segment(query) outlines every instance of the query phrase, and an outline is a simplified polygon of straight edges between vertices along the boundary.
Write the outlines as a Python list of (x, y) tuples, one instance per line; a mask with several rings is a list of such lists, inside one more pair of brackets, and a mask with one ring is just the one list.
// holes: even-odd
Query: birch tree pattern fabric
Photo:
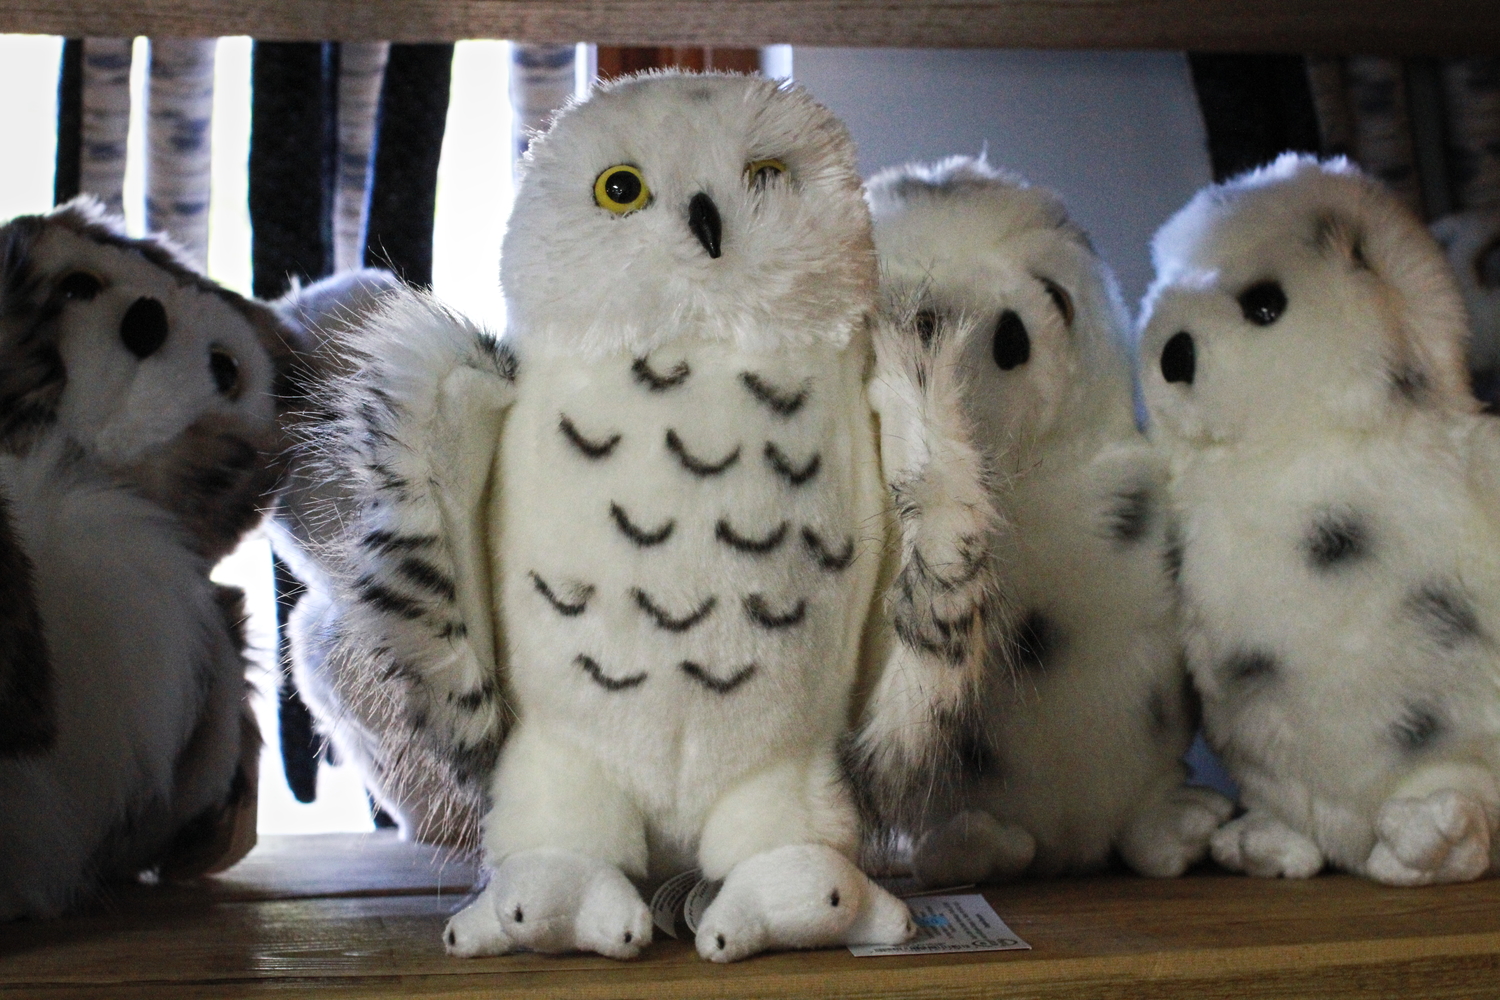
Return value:
[(515, 43), (512, 47), (510, 90), (513, 111), (514, 158), (518, 161), (527, 151), (533, 135), (546, 129), (552, 115), (574, 96), (576, 88), (576, 68), (577, 46), (573, 44), (553, 45)]
[(151, 44), (147, 130), (148, 157), (146, 211), (148, 231), (166, 233), (177, 243), (190, 263), (200, 270), (207, 270), (211, 176), (211, 127), (217, 39), (155, 38)]
[(79, 184), (81, 192), (96, 195), (110, 214), (123, 214), (123, 188), (131, 102), (129, 81), (132, 57), (132, 38), (89, 38), (84, 40), (82, 136)]
[(390, 49), (388, 42), (352, 43), (341, 43), (337, 105), (338, 159), (334, 213), (334, 271), (340, 272), (358, 269), (362, 266), (369, 207), (369, 186), (381, 88)]

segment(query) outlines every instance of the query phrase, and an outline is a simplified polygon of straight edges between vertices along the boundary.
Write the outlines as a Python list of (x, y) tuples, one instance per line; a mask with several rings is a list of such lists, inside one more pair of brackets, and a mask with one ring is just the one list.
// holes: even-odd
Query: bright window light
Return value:
[[(63, 39), (49, 36), (0, 34), (0, 92), (11, 98), (0, 102), (0, 135), (6, 136), (5, 149), (0, 155), (0, 223), (18, 215), (44, 212), (52, 207), (57, 131), (55, 99)], [(30, 99), (16, 99), (16, 95), (35, 95)]]
[(499, 287), (499, 252), (514, 195), (511, 162), (511, 106), (509, 92), (510, 45), (501, 41), (463, 41), (455, 45), (450, 102), (437, 182), (433, 255), (433, 290), (442, 300), (464, 314), (496, 331), (503, 330), (505, 313)]
[(211, 138), (211, 188), (207, 269), (211, 278), (243, 295), (251, 294), (250, 221), (248, 203), (248, 165), (251, 103), (251, 38), (241, 36), (220, 38), (216, 49)]

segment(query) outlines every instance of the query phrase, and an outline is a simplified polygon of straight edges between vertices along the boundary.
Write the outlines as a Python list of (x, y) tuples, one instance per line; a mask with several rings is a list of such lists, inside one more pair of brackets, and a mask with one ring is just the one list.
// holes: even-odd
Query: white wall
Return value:
[(793, 77), (845, 121), (859, 146), (863, 174), (915, 159), (936, 159), (957, 153), (976, 154), (987, 146), (990, 161), (1060, 193), (1118, 275), (1127, 304), (1133, 308), (1151, 278), (1148, 243), (1154, 230), (1211, 177), (1203, 126), (1185, 57), (1175, 53), (1100, 53), (975, 50), (881, 50), (796, 47)]

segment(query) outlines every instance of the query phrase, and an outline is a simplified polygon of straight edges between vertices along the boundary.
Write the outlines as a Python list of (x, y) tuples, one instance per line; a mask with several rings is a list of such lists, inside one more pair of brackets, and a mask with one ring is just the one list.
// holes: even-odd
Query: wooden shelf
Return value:
[(842, 950), (760, 956), (725, 968), (701, 961), (686, 943), (659, 939), (639, 961), (621, 963), (593, 956), (535, 956), (461, 960), (445, 957), (438, 938), (444, 922), (473, 882), (474, 867), (383, 834), (268, 838), (240, 867), (197, 885), (122, 889), (84, 914), (61, 921), (0, 926), (0, 997), (181, 1000), (313, 991), (325, 997), (595, 997), (650, 998), (799, 996), (937, 998), (1207, 998), (1399, 996), (1470, 997), (1492, 991), (1500, 981), (1500, 881), (1412, 890), (1392, 889), (1345, 876), (1327, 876), (1306, 882), (1265, 881), (1214, 873), (1167, 881), (1115, 876), (1028, 883), (985, 891), (996, 911), (1034, 948), (1029, 952), (857, 959)]
[(1166, 49), (1457, 55), (1500, 52), (1500, 20), (1492, 0), (1178, 0), (293, 0), (8, 0), (0, 9), (0, 31), (77, 35), (252, 35), (258, 38), (426, 41), (483, 38), (635, 44), (758, 45), (776, 43), (861, 46)]

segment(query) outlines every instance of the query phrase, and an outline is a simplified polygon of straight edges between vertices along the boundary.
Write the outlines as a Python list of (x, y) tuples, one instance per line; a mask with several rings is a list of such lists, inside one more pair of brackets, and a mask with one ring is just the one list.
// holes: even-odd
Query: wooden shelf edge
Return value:
[(530, 41), (590, 41), (612, 44), (760, 45), (778, 43), (888, 47), (964, 47), (1319, 52), (1452, 55), (1500, 53), (1500, 21), (1490, 0), (1269, 0), (1249, 5), (1240, 0), (295, 0), (10, 0), (0, 7), (0, 32), (95, 36), (203, 36), (247, 34), (263, 39), (441, 41), (469, 38), (507, 38)]

